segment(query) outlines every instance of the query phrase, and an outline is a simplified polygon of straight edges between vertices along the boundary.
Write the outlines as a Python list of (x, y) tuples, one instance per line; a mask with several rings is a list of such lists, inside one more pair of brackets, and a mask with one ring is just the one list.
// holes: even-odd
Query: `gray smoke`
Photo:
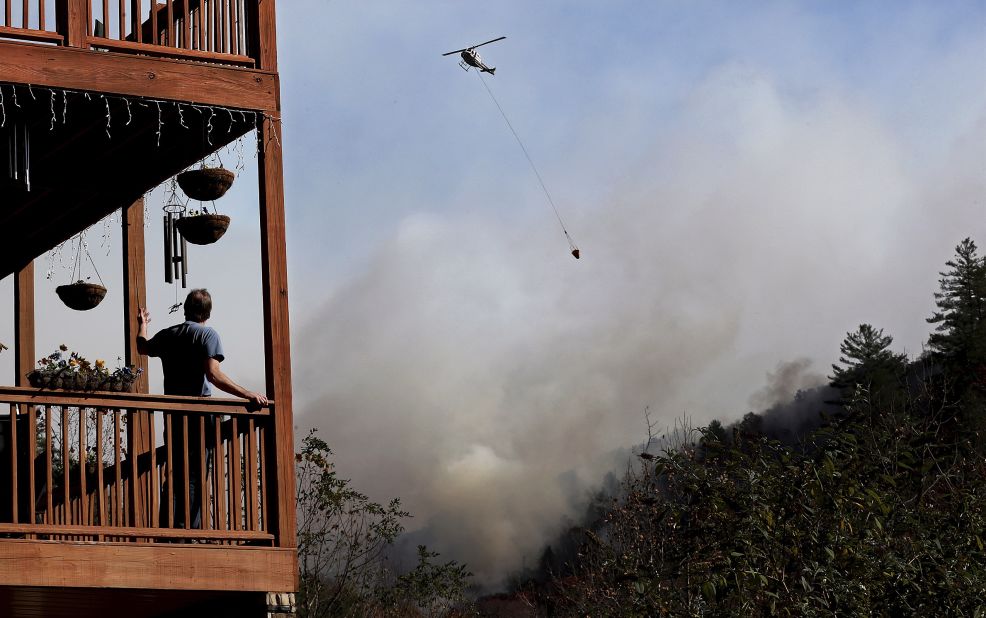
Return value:
[[(650, 153), (626, 168), (604, 200), (564, 199), (568, 226), (582, 247), (582, 261), (573, 260), (534, 186), (529, 193), (530, 206), (499, 218), (471, 213), (499, 212), (494, 198), (462, 194), (457, 214), (420, 214), (406, 218), (361, 270), (337, 287), (306, 323), (296, 324), (294, 352), (300, 426), (317, 425), (335, 451), (339, 470), (379, 501), (398, 495), (415, 515), (413, 536), (450, 558), (465, 561), (483, 582), (491, 584), (535, 558), (539, 549), (609, 470), (626, 463), (612, 460), (614, 449), (640, 443), (646, 430), (641, 411), (649, 405), (658, 422), (669, 426), (685, 412), (696, 424), (742, 411), (753, 387), (780, 358), (807, 357), (832, 362), (844, 333), (869, 315), (881, 316), (898, 342), (915, 350), (926, 334), (925, 318), (937, 268), (975, 214), (967, 202), (983, 196), (983, 184), (970, 165), (917, 176), (903, 163), (898, 139), (863, 107), (830, 95), (795, 99), (779, 92), (765, 75), (732, 64), (712, 74), (692, 92), (675, 130), (638, 130), (638, 139), (650, 141)], [(757, 408), (767, 407), (822, 380), (802, 361), (776, 369), (770, 387), (752, 398)], [(585, 141), (570, 153), (576, 168), (598, 161), (600, 135), (586, 126)], [(950, 186), (968, 201), (947, 201), (932, 216), (924, 201)], [(981, 155), (983, 140), (967, 139), (956, 146)], [(967, 130), (983, 138), (983, 123)], [(889, 227), (888, 220), (907, 222), (900, 230)], [(935, 237), (923, 233), (934, 222)]]

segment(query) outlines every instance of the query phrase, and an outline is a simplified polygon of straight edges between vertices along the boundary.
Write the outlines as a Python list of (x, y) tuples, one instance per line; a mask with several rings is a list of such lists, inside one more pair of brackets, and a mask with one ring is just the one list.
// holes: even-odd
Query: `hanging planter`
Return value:
[(105, 296), (107, 291), (104, 286), (97, 284), (85, 282), (80, 280), (72, 284), (57, 286), (56, 293), (65, 305), (74, 310), (83, 311), (92, 309), (99, 305)]
[(193, 244), (204, 245), (214, 243), (224, 235), (230, 225), (230, 217), (225, 215), (205, 213), (178, 218), (174, 223), (184, 239)]
[(181, 173), (177, 176), (177, 182), (186, 195), (193, 199), (201, 201), (211, 201), (221, 198), (231, 186), (235, 177), (233, 172), (222, 167), (212, 168), (204, 167), (200, 169), (189, 170)]
[[(85, 241), (84, 232), (78, 235), (78, 245), (72, 275), (73, 283), (56, 287), (56, 293), (65, 305), (74, 310), (83, 311), (92, 309), (99, 305), (107, 293), (107, 289), (102, 283)], [(100, 279), (100, 284), (88, 282), (76, 277), (81, 277), (83, 268), (82, 256), (83, 248), (96, 276)]]

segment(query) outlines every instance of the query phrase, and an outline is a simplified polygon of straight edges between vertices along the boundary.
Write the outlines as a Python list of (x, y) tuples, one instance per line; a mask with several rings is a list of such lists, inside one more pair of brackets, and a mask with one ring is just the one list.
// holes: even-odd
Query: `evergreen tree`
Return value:
[(906, 368), (906, 355), (895, 353), (889, 349), (893, 339), (891, 335), (884, 335), (883, 329), (877, 329), (869, 324), (861, 324), (855, 332), (849, 332), (840, 346), (839, 364), (832, 364), (831, 386), (841, 390), (844, 402), (850, 400), (859, 393), (860, 387), (869, 393), (871, 399), (875, 397), (882, 398), (897, 390), (901, 384)]
[(928, 344), (933, 354), (947, 366), (972, 373), (986, 365), (986, 257), (977, 255), (977, 246), (969, 237), (956, 246), (956, 256), (946, 263), (950, 270), (940, 273), (940, 291), (934, 294), (938, 310), (926, 321), (937, 325), (934, 333), (930, 334)]

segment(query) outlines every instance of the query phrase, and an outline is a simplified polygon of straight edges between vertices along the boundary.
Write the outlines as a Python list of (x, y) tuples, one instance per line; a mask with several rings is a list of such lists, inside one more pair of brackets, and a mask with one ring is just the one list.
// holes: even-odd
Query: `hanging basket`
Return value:
[(218, 199), (223, 196), (232, 184), (235, 177), (234, 173), (224, 168), (206, 168), (184, 171), (177, 176), (177, 182), (186, 195), (193, 199), (201, 201), (210, 201)]
[(198, 245), (206, 245), (216, 242), (224, 235), (230, 224), (230, 216), (207, 213), (178, 219), (175, 224), (181, 234), (188, 242)]
[(107, 291), (106, 288), (101, 285), (83, 282), (77, 282), (75, 283), (56, 287), (56, 293), (65, 305), (74, 310), (83, 311), (92, 309), (99, 305), (105, 296)]

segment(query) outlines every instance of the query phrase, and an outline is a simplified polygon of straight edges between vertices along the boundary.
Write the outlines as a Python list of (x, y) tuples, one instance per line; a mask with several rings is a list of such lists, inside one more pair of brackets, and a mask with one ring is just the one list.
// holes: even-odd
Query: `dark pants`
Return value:
[[(172, 413), (166, 421), (171, 423), (172, 440), (169, 445), (165, 434), (165, 443), (170, 449), (173, 464), (172, 481), (174, 497), (174, 508), (172, 528), (185, 528), (185, 507), (187, 494), (191, 529), (202, 529), (202, 508), (203, 496), (208, 496), (208, 487), (201, 487), (201, 478), (203, 471), (207, 477), (211, 471), (215, 439), (214, 415)], [(168, 495), (173, 491), (166, 483), (163, 492), (160, 511), (160, 525), (166, 528), (168, 521)], [(185, 423), (187, 419), (187, 442), (185, 436)], [(187, 474), (188, 480), (186, 485), (186, 452), (187, 454)], [(205, 449), (201, 449), (204, 435)], [(205, 420), (204, 434), (201, 424)]]

